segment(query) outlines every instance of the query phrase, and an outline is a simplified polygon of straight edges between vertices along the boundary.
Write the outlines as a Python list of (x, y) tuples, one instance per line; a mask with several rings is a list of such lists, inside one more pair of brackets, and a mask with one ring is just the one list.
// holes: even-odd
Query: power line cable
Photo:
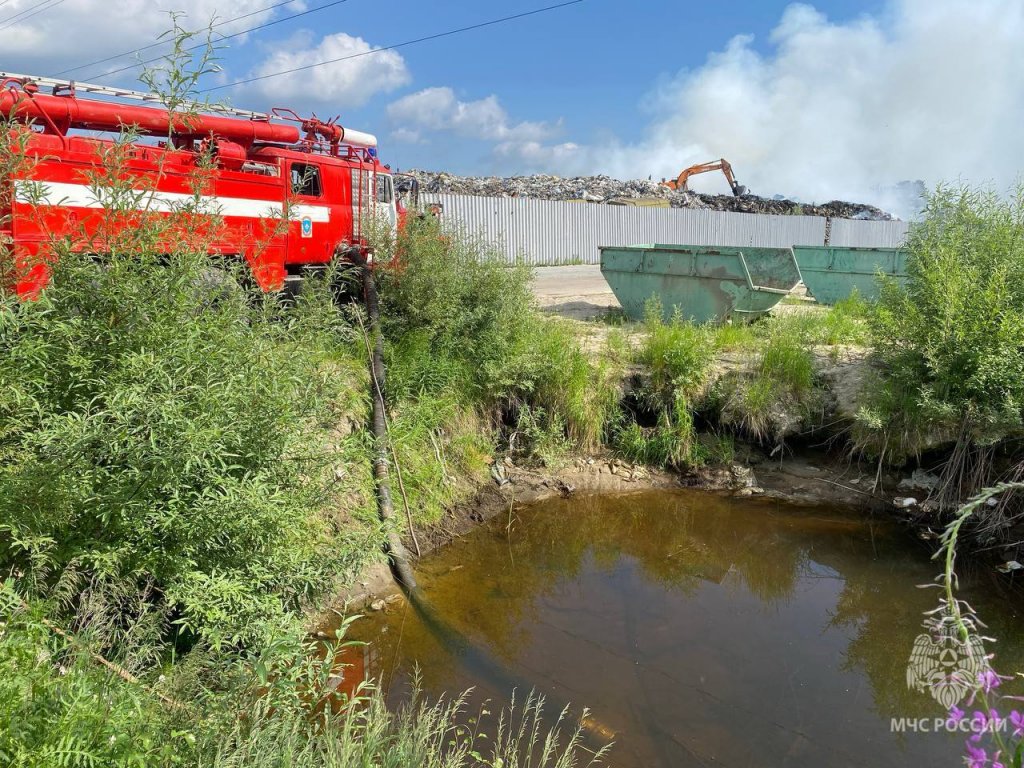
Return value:
[(20, 23), (42, 12), (43, 11), (61, 4), (65, 0), (41, 0), (41, 1), (7, 18), (0, 22), (0, 30), (6, 29), (15, 24)]
[[(303, 11), (221, 37), (216, 42), (221, 42), (304, 16), (347, 2), (349, 0), (332, 0), (332, 1)], [(85, 80), (93, 80), (103, 78), (162, 60), (163, 57), (155, 57), (141, 62), (138, 62), (100, 74), (83, 78)], [(205, 42), (190, 47), (185, 50), (191, 51), (207, 47), (207, 43)]]
[(326, 65), (340, 62), (442, 38), (558, 9), (584, 2), (584, 0), (567, 0), (567, 1), (533, 10), (418, 38), (391, 45), (341, 57), (242, 80), (202, 89), (198, 92), (205, 93), (222, 89), (251, 83), (279, 76), (307, 70)]
[[(163, 45), (168, 44), (168, 40), (160, 40), (148, 45), (74, 67), (55, 73), (58, 76), (84, 69), (135, 54)], [(210, 30), (240, 21), (255, 15), (261, 14), (298, 1), (299, 0), (285, 0), (228, 20), (221, 21), (211, 25)], [(2, 0), (1, 5), (10, 0)], [(201, 32), (203, 30), (196, 30), (195, 33)]]
[(40, 1), (28, 7), (1, 21), (0, 23), (6, 23), (6, 22), (19, 17), (27, 13), (33, 9), (45, 4), (52, 0), (40, 0)]
[(57, 0), (46, 7), (42, 7), (27, 15), (19, 19), (11, 21), (0, 26), (0, 31), (21, 23), (47, 10), (49, 10), (65, 2), (65, 0)]

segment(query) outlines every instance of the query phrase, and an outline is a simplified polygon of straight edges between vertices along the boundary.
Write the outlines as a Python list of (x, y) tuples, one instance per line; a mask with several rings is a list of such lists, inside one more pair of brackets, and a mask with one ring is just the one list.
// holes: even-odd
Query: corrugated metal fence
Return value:
[[(534, 264), (599, 263), (599, 246), (647, 243), (674, 243), (700, 245), (783, 247), (793, 245), (820, 245), (825, 243), (826, 219), (820, 217), (738, 213), (701, 210), (602, 205), (517, 198), (502, 198), (426, 193), (421, 196), (425, 203), (440, 202), (444, 207), (444, 220), (497, 244), (510, 260), (520, 257)], [(830, 240), (833, 245), (866, 246), (897, 246), (906, 236), (907, 224), (903, 222), (856, 221), (832, 219)]]
[(909, 226), (907, 222), (879, 221), (865, 221), (845, 219), (831, 219), (830, 244), (836, 246), (861, 247), (897, 247), (903, 244), (907, 234)]

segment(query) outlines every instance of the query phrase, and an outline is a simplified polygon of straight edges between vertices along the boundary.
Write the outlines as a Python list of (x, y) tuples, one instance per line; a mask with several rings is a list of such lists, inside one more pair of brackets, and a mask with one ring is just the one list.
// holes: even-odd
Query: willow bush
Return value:
[(322, 589), (345, 564), (330, 540), (342, 535), (313, 511), (324, 507), (326, 431), (356, 362), (337, 354), (330, 329), (313, 316), (282, 318), (271, 304), (250, 302), (240, 290), (211, 298), (205, 278), (210, 265), (205, 254), (112, 256), (101, 264), (67, 251), (58, 260), (51, 285), (38, 300), (16, 305), (6, 298), (0, 316), (0, 564), (43, 593), (70, 568), (83, 580), (124, 580), (152, 586), (182, 629), (235, 643), (255, 626)]
[(617, 383), (609, 360), (592, 360), (581, 348), (575, 333), (564, 323), (544, 316), (537, 310), (531, 289), (532, 270), (526, 264), (511, 264), (492, 246), (469, 233), (441, 225), (434, 217), (411, 218), (392, 249), (394, 262), (381, 275), (382, 316), (388, 348), (389, 391), (396, 401), (426, 397), (440, 398), (474, 410), (495, 429), (495, 440), (532, 459), (570, 449), (596, 451), (606, 438), (618, 408)]
[(920, 451), (945, 436), (984, 444), (1021, 430), (1024, 404), (1024, 186), (1008, 199), (979, 189), (942, 187), (928, 198), (924, 221), (911, 228), (908, 244), (908, 280), (904, 289), (892, 282), (885, 285), (873, 319), (872, 340), (886, 371), (883, 389), (861, 415), (860, 442), (877, 453), (887, 450), (897, 458)]

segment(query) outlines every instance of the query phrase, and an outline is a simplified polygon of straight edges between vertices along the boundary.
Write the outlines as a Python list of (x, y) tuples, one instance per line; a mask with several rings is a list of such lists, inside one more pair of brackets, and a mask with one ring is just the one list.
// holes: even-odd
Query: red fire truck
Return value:
[(201, 194), (211, 217), (217, 220), (216, 235), (203, 246), (210, 254), (247, 260), (258, 286), (272, 292), (355, 249), (366, 252), (366, 223), (373, 216), (396, 228), (405, 213), (390, 168), (379, 161), (375, 136), (313, 117), (301, 118), (290, 110), (276, 108), (269, 114), (202, 105), (171, 112), (151, 93), (0, 72), (0, 116), (13, 117), (15, 132), (20, 124), (27, 162), (0, 179), (0, 231), (0, 258), (14, 262), (15, 290), (22, 297), (33, 297), (48, 283), (53, 240), (62, 240), (83, 253), (102, 250), (100, 235), (112, 225), (107, 204), (96, 177), (105, 152), (114, 147), (117, 135), (129, 126), (140, 138), (130, 145), (119, 174), (134, 191), (131, 205), (147, 215), (169, 215), (195, 196), (196, 169), (206, 168), (208, 178)]

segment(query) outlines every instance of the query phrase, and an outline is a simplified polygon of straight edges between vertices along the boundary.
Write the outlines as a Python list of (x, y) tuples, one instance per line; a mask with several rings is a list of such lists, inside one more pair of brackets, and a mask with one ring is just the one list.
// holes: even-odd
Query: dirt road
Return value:
[(578, 320), (591, 320), (603, 315), (610, 309), (620, 307), (597, 265), (575, 265), (571, 266), (539, 267), (535, 270), (533, 290), (539, 304), (545, 311)]

